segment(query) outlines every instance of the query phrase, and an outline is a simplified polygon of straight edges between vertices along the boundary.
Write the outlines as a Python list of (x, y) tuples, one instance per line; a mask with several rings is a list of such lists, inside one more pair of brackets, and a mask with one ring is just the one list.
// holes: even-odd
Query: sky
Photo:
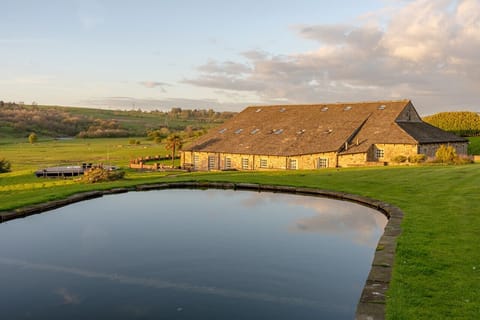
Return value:
[(238, 1), (212, 0), (0, 0), (0, 100), (51, 105), (80, 106), (119, 109), (169, 110), (173, 107), (227, 111), (239, 111), (249, 105), (322, 103), (410, 99), (422, 116), (444, 111), (466, 110), (480, 112), (480, 0), (336, 0), (246, 0)]

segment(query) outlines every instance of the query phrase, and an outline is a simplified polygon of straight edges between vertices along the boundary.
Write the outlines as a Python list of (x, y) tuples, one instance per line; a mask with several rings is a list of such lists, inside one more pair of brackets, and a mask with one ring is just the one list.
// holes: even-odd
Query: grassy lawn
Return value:
[[(46, 163), (58, 164), (59, 159), (84, 162), (106, 159), (105, 145), (111, 146), (110, 155), (113, 164), (123, 164), (133, 157), (144, 155), (163, 154), (160, 146), (126, 148), (127, 139), (123, 139), (123, 146), (117, 148), (119, 141), (110, 139), (104, 141), (88, 140), (40, 143), (36, 146), (0, 144), (0, 158), (4, 157), (11, 161), (14, 171), (0, 176), (0, 211), (67, 196), (75, 192), (166, 181), (214, 181), (245, 182), (312, 187), (358, 194), (385, 201), (401, 208), (406, 213), (402, 226), (403, 232), (399, 239), (393, 277), (387, 305), (387, 319), (476, 319), (480, 313), (480, 202), (479, 198), (480, 182), (480, 165), (358, 168), (344, 169), (327, 169), (316, 171), (248, 172), (192, 173), (144, 173), (127, 170), (126, 180), (94, 185), (80, 184), (72, 180), (37, 179), (32, 174), (32, 170)], [(62, 153), (52, 152), (53, 143)]]

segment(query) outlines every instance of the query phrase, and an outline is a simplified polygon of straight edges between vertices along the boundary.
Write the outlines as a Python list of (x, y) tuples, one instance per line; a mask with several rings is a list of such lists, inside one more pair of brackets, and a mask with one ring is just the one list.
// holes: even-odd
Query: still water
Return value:
[(42, 214), (0, 224), (0, 319), (9, 319), (352, 319), (372, 261), (376, 245), (387, 221), (383, 215), (372, 209), (347, 202), (296, 195), (216, 190), (163, 190), (114, 195), (75, 204)]

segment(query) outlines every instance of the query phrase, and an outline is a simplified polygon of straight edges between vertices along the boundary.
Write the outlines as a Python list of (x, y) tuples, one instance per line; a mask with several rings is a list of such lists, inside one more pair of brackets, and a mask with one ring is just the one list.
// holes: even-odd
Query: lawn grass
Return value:
[(469, 137), (468, 139), (470, 142), (468, 148), (468, 152), (469, 154), (480, 155), (480, 136), (476, 136), (478, 137)]
[[(406, 213), (402, 224), (403, 233), (399, 238), (393, 275), (387, 303), (387, 319), (476, 319), (480, 313), (480, 205), (478, 194), (480, 189), (480, 164), (459, 166), (429, 166), (328, 169), (312, 171), (232, 172), (200, 173), (146, 173), (127, 170), (125, 180), (94, 185), (80, 184), (72, 180), (36, 179), (30, 171), (37, 165), (25, 161), (20, 164), (15, 163), (22, 158), (43, 163), (43, 156), (49, 152), (40, 152), (43, 148), (22, 149), (16, 156), (13, 147), (8, 156), (3, 153), (5, 145), (1, 145), (0, 156), (12, 160), (13, 172), (0, 175), (0, 211), (53, 199), (62, 198), (77, 192), (158, 182), (183, 181), (207, 181), (244, 182), (311, 187), (357, 194), (388, 202), (401, 208)], [(94, 147), (100, 155), (94, 151), (86, 152), (85, 145), (78, 143), (76, 153), (74, 145), (65, 146), (69, 151), (75, 153), (70, 159), (104, 158), (105, 145), (116, 145), (110, 140), (95, 142)], [(129, 157), (138, 151), (135, 156), (152, 155), (153, 149), (141, 149), (142, 144), (135, 152), (125, 152), (123, 147), (118, 151), (112, 151), (111, 156), (122, 163), (128, 162)], [(61, 159), (56, 152), (51, 152), (52, 161)], [(47, 147), (52, 142), (45, 142)]]

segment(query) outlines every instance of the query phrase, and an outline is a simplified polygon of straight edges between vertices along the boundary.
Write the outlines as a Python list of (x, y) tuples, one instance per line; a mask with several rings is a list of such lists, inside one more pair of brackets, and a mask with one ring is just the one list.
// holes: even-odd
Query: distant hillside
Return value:
[(465, 136), (476, 136), (480, 135), (480, 114), (473, 112), (443, 112), (428, 116), (423, 118), (424, 121), (430, 124), (440, 128), (446, 131), (452, 132), (458, 135)]
[(106, 137), (145, 136), (149, 131), (167, 128), (171, 131), (181, 131), (187, 128), (195, 130), (204, 129), (223, 122), (236, 114), (232, 112), (216, 112), (212, 110), (187, 110), (179, 108), (172, 108), (169, 112), (155, 111), (142, 111), (138, 110), (130, 111), (110, 110), (87, 108), (52, 106), (22, 105), (0, 101), (0, 138), (13, 137), (25, 137), (34, 132), (41, 136), (54, 137), (72, 136), (89, 138)]

